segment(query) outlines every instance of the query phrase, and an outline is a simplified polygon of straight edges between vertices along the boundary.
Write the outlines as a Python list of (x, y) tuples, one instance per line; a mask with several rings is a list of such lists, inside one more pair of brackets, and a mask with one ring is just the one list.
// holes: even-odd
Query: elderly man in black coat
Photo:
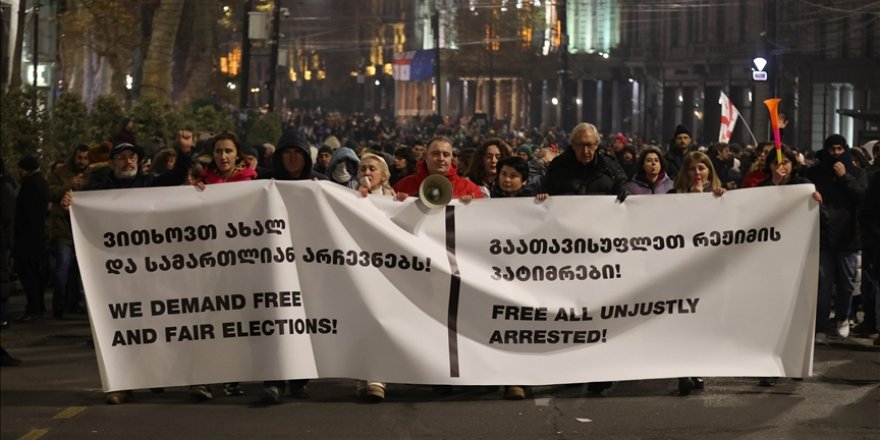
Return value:
[(624, 172), (613, 158), (600, 154), (598, 149), (600, 138), (597, 128), (593, 124), (585, 123), (579, 123), (572, 131), (570, 137), (570, 148), (550, 163), (545, 177), (542, 191), (551, 195), (618, 195), (621, 200), (625, 197), (625, 184), (628, 180)]

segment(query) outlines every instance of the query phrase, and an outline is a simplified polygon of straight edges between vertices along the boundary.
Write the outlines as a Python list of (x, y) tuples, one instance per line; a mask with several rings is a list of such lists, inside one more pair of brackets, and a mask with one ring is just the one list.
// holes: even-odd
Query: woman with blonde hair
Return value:
[[(389, 184), (391, 174), (386, 162), (381, 156), (371, 153), (361, 154), (357, 175), (358, 186), (357, 190), (363, 198), (370, 195), (395, 197), (396, 193)], [(357, 380), (357, 396), (366, 402), (377, 403), (384, 401), (386, 383), (373, 380)]]
[[(698, 151), (687, 154), (673, 184), (673, 188), (669, 193), (693, 193), (712, 192), (716, 197), (720, 197), (725, 191), (708, 155)], [(704, 389), (704, 380), (700, 377), (683, 377), (678, 379), (678, 394), (684, 396), (690, 394), (692, 389)]]
[(685, 158), (680, 171), (677, 175), (673, 185), (673, 189), (669, 192), (680, 193), (688, 193), (711, 192), (720, 197), (725, 191), (721, 184), (710, 158), (705, 154), (698, 151), (689, 153)]
[(395, 192), (390, 185), (390, 172), (386, 161), (381, 157), (375, 154), (367, 153), (361, 156), (360, 162), (357, 175), (359, 185), (357, 189), (364, 198), (369, 194), (394, 196)]

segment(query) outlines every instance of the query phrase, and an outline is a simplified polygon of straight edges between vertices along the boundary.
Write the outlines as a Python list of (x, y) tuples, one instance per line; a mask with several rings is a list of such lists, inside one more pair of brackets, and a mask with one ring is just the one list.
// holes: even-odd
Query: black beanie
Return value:
[(826, 138), (823, 144), (823, 149), (827, 149), (834, 145), (842, 145), (845, 149), (849, 148), (845, 138), (839, 134), (832, 134)]
[(682, 134), (686, 134), (691, 137), (692, 137), (691, 133), (688, 128), (684, 125), (680, 124), (676, 126), (673, 136), (674, 140), (678, 135)]
[(37, 159), (32, 156), (26, 156), (21, 159), (18, 163), (19, 168), (27, 172), (33, 172), (39, 168), (39, 163)]

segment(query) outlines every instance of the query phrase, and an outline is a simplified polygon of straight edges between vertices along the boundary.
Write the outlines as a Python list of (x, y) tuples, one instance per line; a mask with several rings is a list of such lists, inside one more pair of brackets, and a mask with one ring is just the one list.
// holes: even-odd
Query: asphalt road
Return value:
[[(534, 388), (526, 400), (501, 401), (501, 391), (481, 387), (456, 388), (454, 395), (435, 395), (430, 387), (390, 384), (386, 402), (377, 405), (358, 402), (353, 379), (324, 379), (311, 382), (309, 400), (286, 399), (282, 405), (266, 406), (259, 403), (260, 383), (243, 383), (244, 396), (227, 397), (215, 386), (215, 399), (203, 403), (190, 399), (185, 388), (172, 388), (159, 395), (146, 390), (136, 391), (132, 402), (121, 405), (105, 405), (96, 365), (95, 352), (85, 344), (91, 331), (84, 315), (58, 320), (47, 318), (35, 323), (16, 324), (0, 333), (3, 346), (23, 362), (21, 366), (0, 369), (0, 439), (281, 439), (570, 439), (574, 438), (649, 439), (880, 439), (880, 351), (869, 338), (852, 338), (816, 348), (814, 376), (801, 381), (783, 379), (773, 388), (758, 387), (755, 378), (708, 378), (706, 391), (679, 398), (674, 379), (619, 382), (602, 397), (588, 397), (582, 384)], [(22, 299), (13, 297), (13, 312)]]

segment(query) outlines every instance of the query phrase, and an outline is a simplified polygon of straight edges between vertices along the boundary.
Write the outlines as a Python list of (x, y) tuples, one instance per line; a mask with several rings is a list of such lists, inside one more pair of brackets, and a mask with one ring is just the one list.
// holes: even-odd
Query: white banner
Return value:
[(430, 212), (411, 199), (403, 203), (384, 198), (360, 198), (355, 192), (328, 182), (259, 181), (213, 186), (202, 192), (190, 187), (77, 192), (72, 212), (77, 255), (85, 286), (104, 390), (296, 378), (347, 377), (402, 383), (477, 385), (513, 383), (527, 385), (692, 376), (808, 376), (812, 369), (812, 344), (818, 268), (818, 205), (810, 199), (814, 187), (805, 185), (732, 191), (717, 199), (710, 194), (631, 196), (621, 205), (611, 197), (553, 197), (541, 204), (531, 199), (481, 200)]

